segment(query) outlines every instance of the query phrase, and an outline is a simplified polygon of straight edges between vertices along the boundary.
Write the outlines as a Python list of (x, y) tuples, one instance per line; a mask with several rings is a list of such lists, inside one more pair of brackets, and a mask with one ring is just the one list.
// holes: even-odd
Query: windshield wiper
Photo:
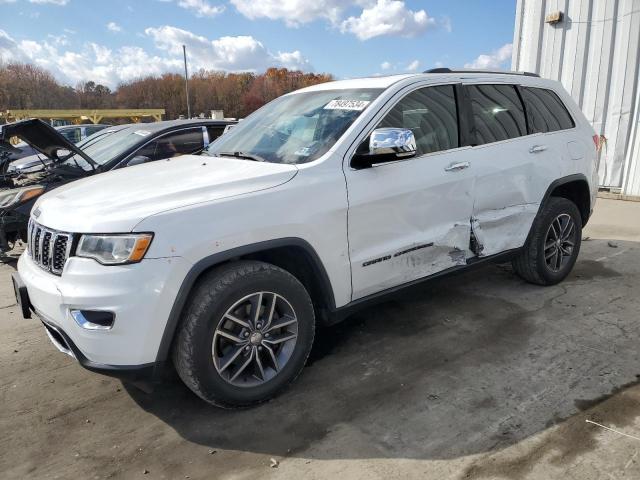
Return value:
[(233, 152), (217, 152), (216, 155), (219, 156), (224, 156), (237, 158), (255, 161), (262, 162), (267, 162), (264, 158), (257, 155), (238, 151)]

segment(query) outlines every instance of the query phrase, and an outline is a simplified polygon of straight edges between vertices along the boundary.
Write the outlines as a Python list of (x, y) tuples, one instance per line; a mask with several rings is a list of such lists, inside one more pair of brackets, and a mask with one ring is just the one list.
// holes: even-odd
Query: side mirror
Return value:
[(376, 164), (390, 162), (415, 156), (417, 152), (416, 141), (413, 133), (410, 129), (396, 128), (377, 128), (371, 134), (369, 139), (368, 152), (365, 147), (363, 152), (357, 152), (351, 160), (351, 167), (357, 169), (369, 168)]
[(150, 158), (146, 156), (135, 156), (127, 162), (127, 166), (132, 166), (142, 164), (150, 161)]

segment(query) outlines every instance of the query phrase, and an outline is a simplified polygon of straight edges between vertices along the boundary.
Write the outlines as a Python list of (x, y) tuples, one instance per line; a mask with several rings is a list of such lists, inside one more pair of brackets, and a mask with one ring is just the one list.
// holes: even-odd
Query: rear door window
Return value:
[(530, 133), (544, 133), (573, 128), (575, 124), (568, 111), (558, 96), (552, 90), (538, 88), (524, 87), (521, 90), (526, 107), (529, 121), (529, 127)]
[(422, 88), (411, 93), (398, 102), (384, 118), (378, 127), (404, 128), (412, 130), (415, 136), (418, 156), (459, 147), (457, 110), (454, 91), (454, 87), (449, 85)]
[(479, 145), (516, 138), (527, 134), (524, 109), (514, 85), (498, 85), (482, 84), (480, 85), (467, 85), (471, 105), (476, 139), (475, 144)]

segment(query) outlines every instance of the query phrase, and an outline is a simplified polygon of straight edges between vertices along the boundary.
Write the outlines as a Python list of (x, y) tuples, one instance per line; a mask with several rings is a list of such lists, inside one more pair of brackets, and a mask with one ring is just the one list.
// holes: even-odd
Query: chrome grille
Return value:
[(73, 241), (73, 234), (56, 231), (45, 227), (30, 219), (28, 226), (28, 234), (27, 251), (35, 263), (45, 270), (57, 275), (61, 275), (63, 269), (67, 259), (69, 257)]

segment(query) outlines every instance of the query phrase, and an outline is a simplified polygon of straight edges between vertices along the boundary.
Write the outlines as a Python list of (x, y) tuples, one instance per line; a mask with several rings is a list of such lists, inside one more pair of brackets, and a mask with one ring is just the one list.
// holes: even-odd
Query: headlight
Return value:
[(30, 199), (41, 195), (45, 189), (43, 186), (32, 186), (16, 189), (12, 189), (0, 191), (0, 208), (6, 208), (18, 205), (25, 202)]
[(82, 235), (78, 244), (76, 251), (76, 255), (80, 257), (92, 258), (104, 265), (116, 265), (140, 262), (144, 257), (153, 238), (153, 234), (149, 233), (142, 233), (139, 234), (87, 235)]

